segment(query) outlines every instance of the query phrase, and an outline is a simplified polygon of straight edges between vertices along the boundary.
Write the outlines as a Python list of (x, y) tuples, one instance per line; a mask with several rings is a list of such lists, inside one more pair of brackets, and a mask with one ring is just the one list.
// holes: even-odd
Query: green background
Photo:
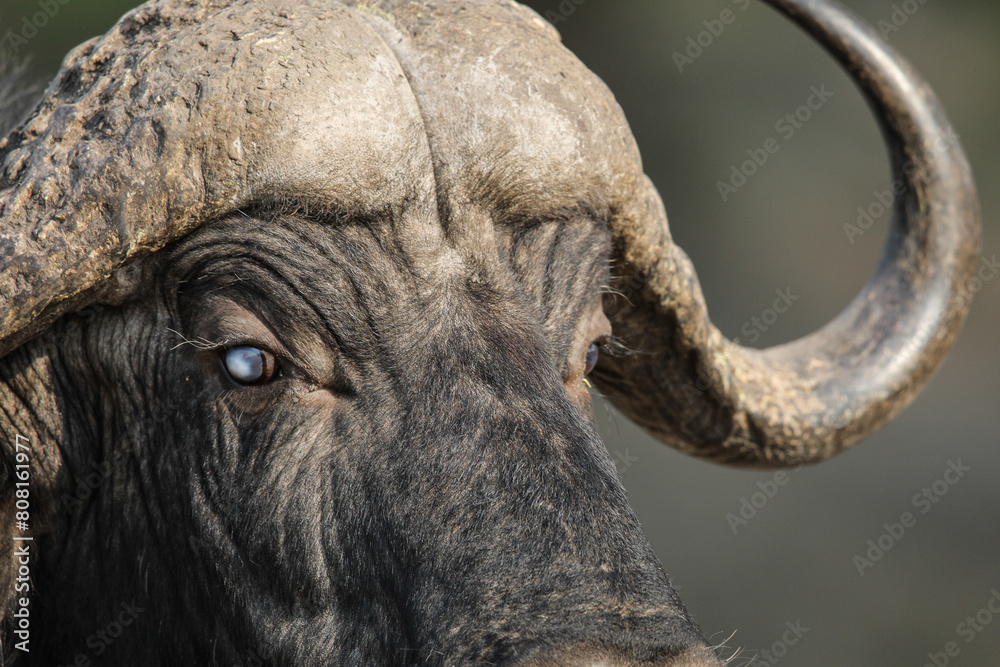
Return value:
[[(823, 666), (866, 665), (919, 667), (953, 640), (962, 651), (949, 664), (979, 666), (1000, 664), (1000, 616), (967, 643), (956, 626), (982, 609), (1000, 584), (1000, 353), (1000, 275), (978, 292), (966, 328), (946, 363), (914, 405), (882, 431), (829, 463), (795, 472), (749, 523), (734, 533), (725, 519), (774, 475), (727, 469), (688, 458), (657, 443), (609, 409), (596, 405), (610, 452), (622, 462), (622, 474), (647, 534), (688, 607), (712, 642), (741, 650), (733, 665), (770, 664), (758, 653), (780, 640), (788, 621), (810, 628), (777, 664)], [(767, 7), (754, 0), (743, 10), (732, 0), (623, 1), (619, 0), (529, 1), (557, 24), (566, 45), (607, 82), (626, 111), (650, 174), (664, 196), (674, 237), (696, 264), (714, 321), (729, 337), (744, 337), (744, 326), (771, 306), (778, 288), (801, 297), (755, 342), (757, 347), (789, 341), (820, 326), (842, 309), (866, 282), (878, 258), (887, 222), (884, 217), (851, 244), (842, 228), (891, 183), (875, 123), (848, 80), (815, 45)], [(926, 0), (889, 40), (923, 72), (938, 93), (966, 147), (980, 187), (984, 218), (984, 255), (1000, 254), (998, 183), (1000, 175), (1000, 5), (985, 2)], [(19, 52), (31, 56), (35, 74), (50, 79), (67, 49), (107, 28), (134, 3), (128, 0), (69, 0)], [(804, 103), (811, 86), (824, 85), (835, 95), (740, 188), (723, 203), (716, 184), (775, 132), (775, 122)], [(862, 577), (852, 559), (909, 510), (917, 523)], [(959, 460), (972, 469), (925, 515), (915, 510), (911, 498), (944, 474), (949, 462)], [(736, 19), (680, 73), (672, 56), (728, 8)], [(40, 10), (37, 1), (0, 0), (0, 36)], [(891, 19), (893, 1), (851, 0), (845, 4), (872, 23)]]

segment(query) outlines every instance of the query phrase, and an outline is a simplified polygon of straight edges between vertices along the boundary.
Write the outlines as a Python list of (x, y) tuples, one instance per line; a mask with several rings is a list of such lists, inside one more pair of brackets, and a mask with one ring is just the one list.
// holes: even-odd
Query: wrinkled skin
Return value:
[[(48, 458), (47, 533), (36, 574), (35, 664), (69, 664), (78, 652), (97, 656), (91, 635), (119, 616), (124, 601), (144, 610), (101, 655), (108, 665), (243, 664), (257, 657), (274, 665), (561, 664), (602, 657), (616, 664), (717, 664), (705, 641), (681, 605), (643, 535), (609, 456), (592, 426), (584, 373), (588, 349), (612, 336), (601, 302), (610, 281), (609, 209), (620, 198), (613, 161), (636, 159), (629, 135), (595, 130), (625, 125), (616, 105), (589, 72), (575, 70), (599, 96), (586, 108), (556, 88), (520, 109), (493, 108), (478, 99), (485, 71), (465, 63), (452, 79), (463, 87), (450, 99), (430, 99), (420, 86), (370, 84), (390, 66), (381, 58), (357, 66), (370, 83), (359, 107), (333, 113), (361, 114), (363, 125), (347, 136), (324, 128), (325, 120), (293, 132), (288, 144), (300, 153), (321, 145), (305, 178), (330, 188), (307, 200), (293, 192), (210, 223), (132, 269), (130, 294), (120, 306), (103, 306), (70, 316), (8, 357), (3, 368), (4, 404), (51, 406), (28, 436)], [(254, 386), (239, 385), (226, 369), (227, 350), (248, 345), (274, 356), (274, 378)], [(110, 469), (93, 494), (75, 498), (75, 480)], [(395, 46), (407, 71), (417, 70), (404, 45)], [(406, 164), (407, 179), (384, 178)], [(426, 67), (454, 67), (444, 58)]]
[[(90, 461), (113, 461), (111, 477), (90, 500), (61, 508), (38, 580), (38, 634), (49, 647), (70, 647), (69, 653), (40, 650), (47, 662), (70, 662), (75, 648), (113, 616), (122, 600), (149, 610), (106, 653), (114, 664), (232, 664), (252, 653), (280, 664), (497, 664), (567, 636), (614, 645), (627, 627), (646, 656), (671, 656), (702, 642), (643, 537), (607, 452), (590, 424), (583, 365), (587, 347), (610, 334), (599, 307), (609, 248), (606, 222), (586, 211), (553, 211), (550, 218), (492, 226), (474, 243), (411, 243), (393, 230), (415, 212), (402, 203), (385, 217), (325, 221), (267, 211), (222, 220), (194, 234), (163, 258), (153, 299), (68, 319), (52, 333), (66, 339), (54, 350), (47, 335), (15, 353), (5, 380), (29, 364), (56, 386), (63, 439), (61, 487), (90, 472)], [(220, 349), (250, 343), (278, 357), (275, 381), (253, 388), (237, 385), (224, 370)]]
[[(610, 332), (590, 323), (608, 274), (606, 223), (580, 212), (554, 213), (552, 219), (497, 226), (478, 244), (408, 247), (392, 229), (413, 212), (404, 207), (384, 218), (344, 220), (335, 225), (294, 215), (264, 213), (225, 219), (198, 232), (168, 254), (152, 300), (68, 319), (52, 333), (66, 338), (53, 350), (46, 336), (15, 354), (5, 380), (29, 364), (56, 386), (64, 442), (71, 433), (73, 446), (61, 452), (63, 492), (75, 470), (84, 478), (92, 461), (113, 461), (112, 475), (89, 501), (61, 508), (38, 580), (38, 635), (48, 647), (84, 647), (85, 637), (113, 618), (121, 600), (148, 609), (106, 655), (124, 664), (228, 664), (254, 653), (278, 664), (495, 664), (564, 635), (609, 641), (628, 626), (653, 654), (671, 655), (700, 639), (646, 544), (611, 461), (589, 422), (582, 368), (586, 348)], [(232, 382), (216, 349), (203, 349), (203, 340), (221, 347), (248, 343), (276, 352), (276, 380), (253, 388)], [(73, 654), (42, 650), (47, 664), (69, 662)]]
[[(978, 236), (978, 208), (967, 164), (958, 144), (932, 149), (950, 128), (925, 84), (857, 22), (821, 0), (768, 0), (823, 42), (860, 83), (885, 127), (895, 171), (905, 178), (884, 260), (869, 285), (832, 325), (795, 343), (763, 351), (740, 349), (710, 324), (691, 263), (670, 238), (661, 201), (645, 175), (626, 121), (608, 89), (561, 45), (551, 27), (526, 8), (502, 1), (382, 2), (156, 0), (127, 16), (106, 36), (76, 49), (29, 118), (0, 143), (0, 319), (0, 539), (14, 545), (16, 442), (30, 448), (32, 649), (17, 664), (210, 665), (720, 665), (682, 606), (638, 527), (613, 465), (591, 424), (587, 374), (604, 348), (592, 378), (626, 414), (669, 444), (724, 463), (778, 467), (828, 458), (882, 424), (911, 399), (943, 357), (965, 315)], [(0, 604), (9, 656), (21, 587), (17, 552), (0, 561)], [(684, 386), (707, 377), (698, 401), (681, 403)]]

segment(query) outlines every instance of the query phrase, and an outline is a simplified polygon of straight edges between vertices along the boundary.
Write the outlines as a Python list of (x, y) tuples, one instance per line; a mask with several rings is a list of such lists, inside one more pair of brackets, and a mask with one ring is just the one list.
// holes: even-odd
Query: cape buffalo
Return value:
[(591, 382), (624, 413), (668, 444), (700, 457), (740, 466), (781, 467), (824, 460), (881, 426), (912, 399), (942, 359), (965, 315), (978, 245), (978, 207), (967, 163), (929, 87), (869, 29), (826, 0), (767, 0), (822, 43), (857, 80), (882, 125), (900, 189), (885, 255), (869, 285), (833, 323), (799, 341), (762, 351), (739, 347), (711, 325), (692, 264), (671, 239), (660, 197), (646, 176), (623, 114), (605, 85), (560, 44), (557, 32), (533, 11), (508, 0), (155, 0), (128, 14), (109, 32), (74, 49), (35, 108), (0, 143), (0, 538), (9, 550), (0, 567), (5, 654), (30, 665), (722, 665), (679, 600), (644, 537), (590, 416)]

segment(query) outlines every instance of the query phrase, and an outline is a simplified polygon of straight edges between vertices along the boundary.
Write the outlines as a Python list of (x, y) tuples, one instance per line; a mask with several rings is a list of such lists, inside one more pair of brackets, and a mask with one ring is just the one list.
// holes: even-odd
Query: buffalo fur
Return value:
[[(288, 12), (264, 3), (161, 0), (138, 10), (103, 38), (78, 50), (13, 143), (60, 151), (61, 160), (38, 160), (27, 171), (50, 183), (69, 177), (71, 239), (16, 245), (21, 253), (52, 247), (118, 265), (53, 311), (19, 313), (41, 330), (0, 362), (0, 438), (6, 466), (0, 489), (0, 540), (14, 544), (16, 442), (28, 442), (31, 481), (30, 574), (23, 583), (16, 554), (0, 562), (5, 654), (26, 665), (215, 666), (719, 665), (679, 600), (642, 533), (611, 459), (592, 426), (585, 362), (592, 343), (611, 353), (613, 334), (601, 306), (609, 290), (614, 228), (642, 183), (637, 150), (614, 98), (529, 10), (507, 2), (343, 4), (304, 0)], [(263, 350), (275, 360), (272, 380), (250, 387), (235, 382), (225, 368), (226, 351), (245, 345)], [(17, 184), (19, 205), (43, 207), (56, 196), (48, 185)], [(30, 599), (30, 654), (15, 649), (22, 598)], [(31, 232), (32, 219), (54, 213), (27, 207), (9, 219)], [(48, 275), (60, 267), (23, 254), (17, 264)], [(167, 214), (195, 217), (163, 237)], [(101, 103), (90, 112), (68, 102), (81, 96)], [(480, 57), (486, 27), (495, 46)], [(197, 208), (191, 201), (204, 195), (216, 208)], [(67, 146), (70, 125), (84, 147)]]
[[(0, 372), (1, 402), (47, 467), (35, 471), (37, 486), (51, 485), (33, 510), (45, 523), (34, 573), (32, 664), (71, 664), (81, 654), (110, 665), (319, 665), (504, 664), (546, 646), (582, 641), (658, 663), (702, 642), (643, 537), (608, 454), (588, 421), (586, 407), (571, 400), (574, 341), (608, 281), (609, 236), (605, 219), (583, 205), (541, 220), (511, 220), (495, 227), (493, 240), (474, 249), (447, 247), (432, 259), (401, 242), (395, 232), (401, 211), (317, 220), (294, 210), (249, 210), (209, 225), (149, 263), (147, 298), (117, 307), (98, 307), (71, 316), (9, 357)], [(253, 344), (276, 353), (279, 378), (266, 386), (234, 385), (221, 366), (221, 351), (235, 344)], [(95, 634), (124, 613), (130, 624), (109, 644)]]
[[(839, 452), (893, 416), (929, 378), (961, 324), (977, 259), (978, 211), (971, 175), (957, 145), (932, 156), (930, 145), (951, 131), (924, 84), (867, 30), (830, 3), (768, 0), (828, 47), (860, 83), (881, 119), (905, 191), (883, 263), (868, 289), (830, 326), (796, 344), (757, 353), (732, 344), (710, 324), (692, 264), (671, 240), (663, 208), (612, 93), (559, 43), (556, 31), (528, 9), (508, 0), (225, 0), (152, 0), (71, 53), (37, 109), (0, 146), (0, 524), (0, 541), (12, 546), (0, 564), (0, 603), (5, 654), (34, 665), (610, 665), (720, 665), (681, 605), (638, 526), (613, 465), (592, 427), (585, 367), (592, 343), (611, 351), (612, 327), (641, 353), (603, 359), (593, 377), (625, 414), (671, 445), (718, 461), (773, 467), (817, 461)], [(235, 346), (257, 348), (273, 373), (252, 387), (233, 381), (223, 361)], [(30, 654), (11, 646), (25, 631), (30, 626)], [(28, 527), (15, 511), (31, 495)]]

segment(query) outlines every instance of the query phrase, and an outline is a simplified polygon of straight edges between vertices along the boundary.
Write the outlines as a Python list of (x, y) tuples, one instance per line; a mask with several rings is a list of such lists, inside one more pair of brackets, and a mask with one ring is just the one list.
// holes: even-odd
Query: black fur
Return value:
[[(78, 654), (105, 665), (416, 665), (507, 664), (541, 647), (585, 642), (640, 659), (661, 660), (703, 643), (641, 534), (611, 460), (580, 407), (567, 394), (571, 341), (607, 283), (608, 231), (600, 215), (584, 205), (545, 219), (498, 223), (495, 243), (474, 248), (441, 246), (432, 261), (400, 243), (393, 230), (402, 211), (321, 221), (284, 211), (250, 211), (210, 224), (156, 259), (154, 298), (64, 318), (54, 330), (18, 350), (2, 368), (1, 386), (21, 388), (15, 400), (27, 407), (40, 400), (39, 386), (52, 388), (58, 407), (30, 429), (35, 449), (57, 452), (59, 474), (35, 576), (33, 626), (37, 641), (25, 664), (72, 664)], [(279, 358), (280, 380), (254, 389), (236, 386), (221, 367), (221, 349), (240, 342), (271, 348)], [(108, 645), (94, 635), (126, 611), (137, 617)], [(84, 480), (95, 471), (107, 471), (92, 490)], [(441, 261), (462, 263), (452, 271), (440, 271)], [(38, 376), (19, 385), (18, 375)]]

